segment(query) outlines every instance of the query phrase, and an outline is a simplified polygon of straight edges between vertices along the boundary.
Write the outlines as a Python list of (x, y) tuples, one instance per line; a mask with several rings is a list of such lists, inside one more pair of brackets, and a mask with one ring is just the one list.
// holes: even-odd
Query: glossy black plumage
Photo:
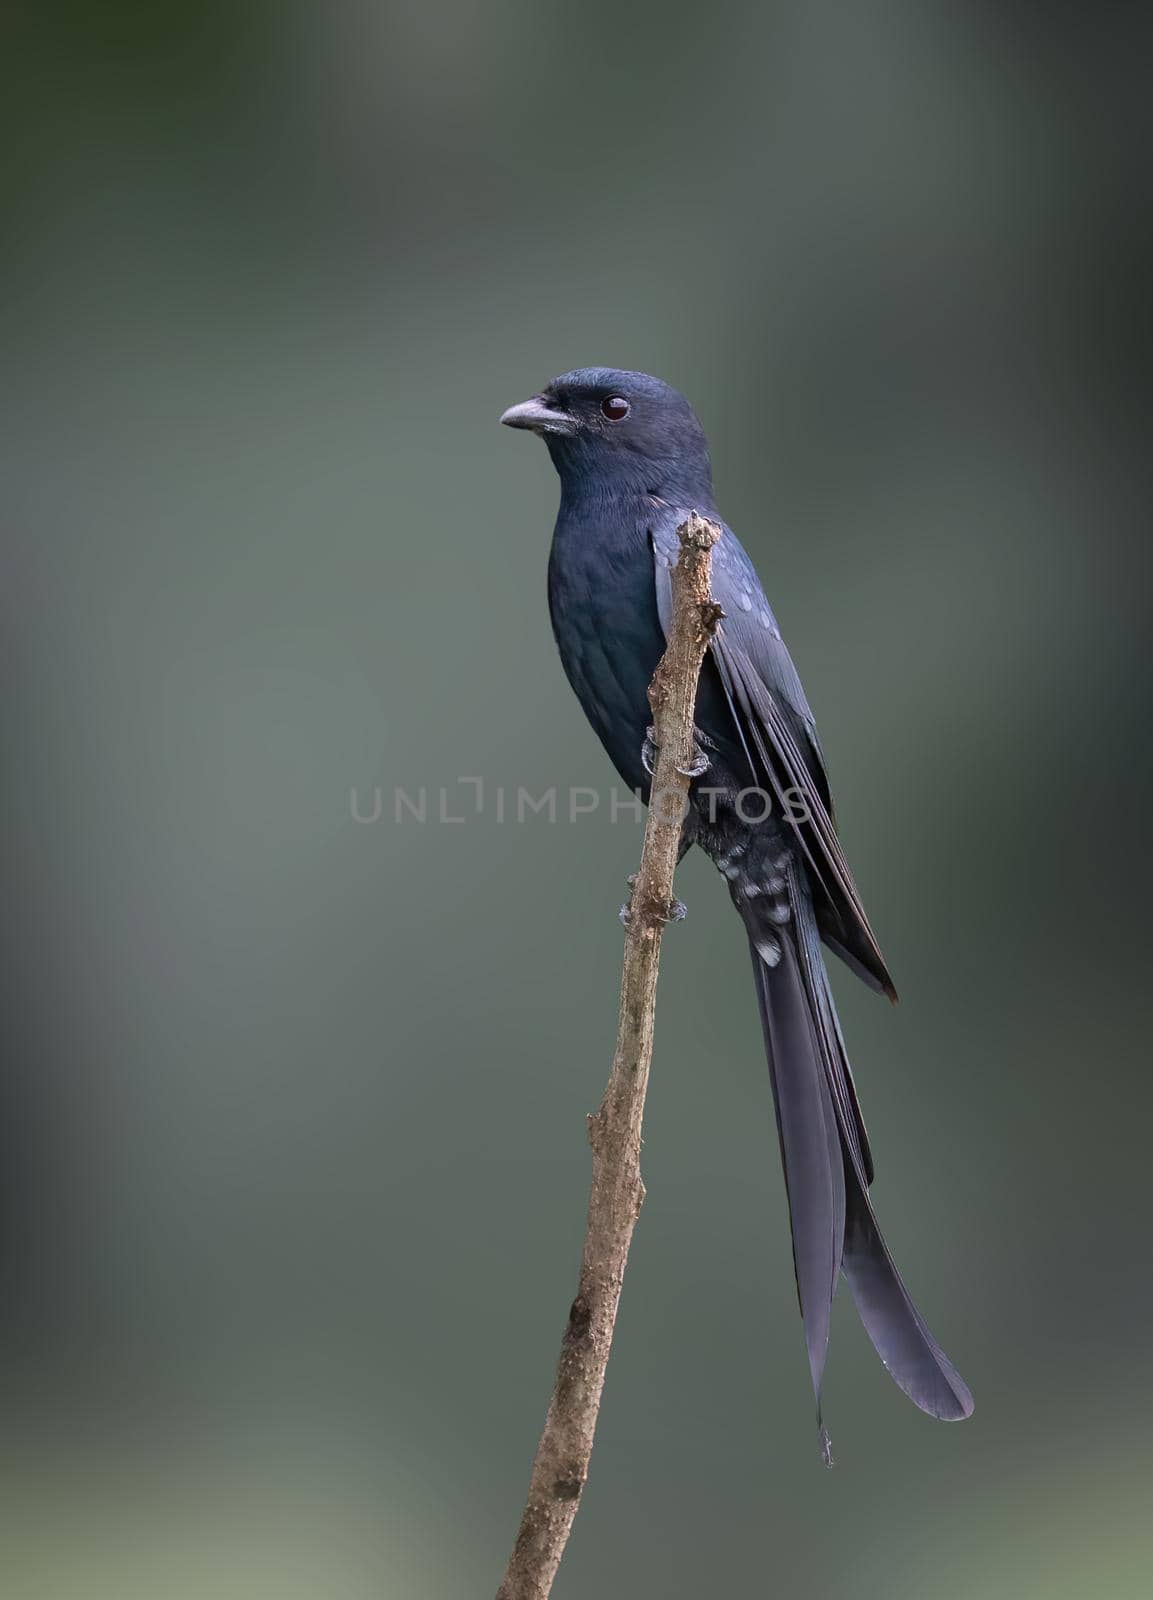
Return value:
[[(797, 1283), (818, 1413), (835, 1281), (843, 1270), (873, 1344), (896, 1382), (926, 1413), (951, 1420), (972, 1412), (970, 1391), (927, 1331), (883, 1243), (869, 1199), (872, 1159), (820, 949), (822, 941), (872, 988), (896, 996), (836, 833), (824, 761), (811, 709), (751, 561), (724, 523), (713, 557), (712, 590), (724, 613), (702, 673), (695, 720), (709, 769), (695, 781), (684, 842), (702, 847), (719, 867), (748, 932), (788, 1193)], [(690, 406), (674, 389), (644, 374), (594, 367), (565, 374), (501, 420), (543, 434), (561, 478), (561, 500), (549, 564), (549, 607), (565, 673), (622, 779), (647, 796), (649, 780), (642, 754), (649, 721), (646, 689), (664, 647), (679, 524), (691, 508), (718, 519), (705, 436)]]

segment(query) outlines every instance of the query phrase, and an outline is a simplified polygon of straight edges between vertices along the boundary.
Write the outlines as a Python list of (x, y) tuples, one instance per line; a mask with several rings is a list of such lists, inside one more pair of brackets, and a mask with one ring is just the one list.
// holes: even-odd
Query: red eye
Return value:
[(601, 409), (604, 416), (613, 421), (619, 421), (628, 415), (631, 408), (629, 402), (621, 396), (611, 396), (604, 399), (601, 404)]

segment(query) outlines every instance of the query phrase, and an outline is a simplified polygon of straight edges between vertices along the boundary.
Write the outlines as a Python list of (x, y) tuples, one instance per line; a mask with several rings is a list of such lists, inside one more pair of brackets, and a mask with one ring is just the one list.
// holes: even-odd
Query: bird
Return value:
[(656, 756), (646, 691), (665, 648), (672, 612), (672, 569), (679, 555), (678, 528), (694, 510), (721, 528), (711, 561), (712, 598), (721, 611), (701, 673), (694, 718), (697, 755), (680, 849), (700, 848), (718, 867), (746, 931), (772, 1089), (790, 1220), (796, 1284), (823, 1458), (832, 1464), (821, 1404), (834, 1292), (843, 1275), (877, 1354), (900, 1389), (926, 1414), (944, 1420), (963, 1420), (974, 1410), (971, 1392), (917, 1310), (882, 1236), (872, 1205), (873, 1159), (826, 968), (822, 945), (879, 995), (897, 995), (838, 838), (826, 766), (812, 710), (751, 559), (716, 507), (708, 442), (694, 409), (676, 389), (647, 373), (591, 366), (566, 372), (500, 416), (502, 424), (541, 436), (560, 478), (560, 500), (548, 562), (548, 599), (552, 627), (566, 677), (622, 781), (647, 802)]

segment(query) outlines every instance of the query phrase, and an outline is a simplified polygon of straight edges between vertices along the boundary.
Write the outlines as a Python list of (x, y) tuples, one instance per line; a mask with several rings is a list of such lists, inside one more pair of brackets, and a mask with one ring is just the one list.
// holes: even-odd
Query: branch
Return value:
[(696, 752), (693, 721), (699, 675), (710, 637), (722, 613), (710, 600), (711, 553), (721, 529), (694, 513), (677, 529), (682, 551), (672, 575), (673, 613), (667, 647), (649, 689), (658, 753), (641, 858), (627, 913), (617, 1038), (611, 1073), (600, 1108), (588, 1120), (593, 1172), (578, 1291), (565, 1329), (553, 1393), (534, 1462), (526, 1506), (497, 1600), (547, 1600), (570, 1532), (587, 1474), (629, 1247), (645, 1192), (639, 1168), (643, 1111), (651, 1060), (659, 954), (664, 924), (674, 912), (672, 889)]

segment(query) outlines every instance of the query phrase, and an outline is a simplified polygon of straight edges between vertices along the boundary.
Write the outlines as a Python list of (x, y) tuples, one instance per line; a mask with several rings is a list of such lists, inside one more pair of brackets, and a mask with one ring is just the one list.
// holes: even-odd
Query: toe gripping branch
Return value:
[[(655, 741), (655, 729), (651, 724), (647, 730), (642, 747), (641, 758), (644, 769), (650, 777), (655, 777), (660, 748)], [(693, 759), (689, 766), (676, 768), (680, 775), (691, 779), (702, 776), (708, 769), (710, 764), (709, 758), (699, 741), (694, 739)]]
[[(669, 902), (667, 909), (661, 914), (661, 920), (668, 922), (679, 922), (684, 920), (687, 915), (687, 908), (683, 901), (675, 898)], [(630, 899), (620, 906), (619, 919), (622, 925), (627, 928), (631, 926), (633, 916), (632, 897), (630, 892)], [(631, 891), (635, 891), (638, 873), (631, 873), (626, 880)]]

